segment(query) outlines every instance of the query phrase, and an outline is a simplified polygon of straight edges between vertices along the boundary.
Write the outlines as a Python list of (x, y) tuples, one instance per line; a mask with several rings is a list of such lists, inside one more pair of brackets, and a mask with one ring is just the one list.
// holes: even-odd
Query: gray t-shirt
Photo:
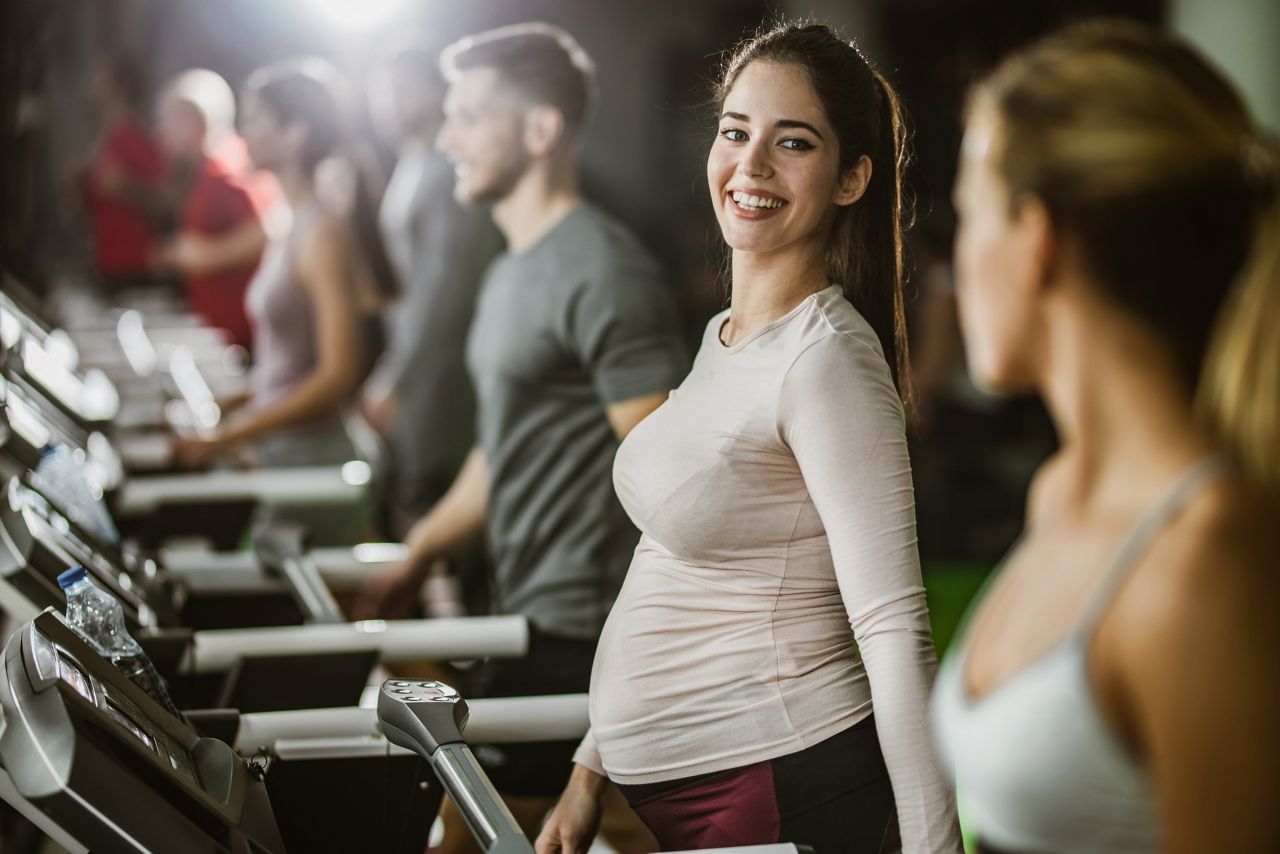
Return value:
[(688, 363), (673, 302), (655, 262), (621, 225), (587, 203), (580, 203), (530, 250), (499, 256), (488, 271), (468, 343), (468, 364), (479, 400), (478, 435), (488, 468), (487, 532), (495, 569), (494, 606), (497, 613), (524, 614), (543, 631), (567, 637), (596, 638), (620, 586), (639, 536), (613, 493), (611, 470), (618, 443), (604, 412), (608, 405), (673, 389), (687, 372)]

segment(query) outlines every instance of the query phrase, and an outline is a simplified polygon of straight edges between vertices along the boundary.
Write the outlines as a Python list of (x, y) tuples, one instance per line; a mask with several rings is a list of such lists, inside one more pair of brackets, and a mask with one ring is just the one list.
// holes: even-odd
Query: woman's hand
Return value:
[(535, 843), (535, 854), (584, 854), (590, 847), (598, 829), (602, 810), (602, 791), (608, 780), (583, 766), (575, 765), (571, 778), (559, 801), (548, 817)]
[(226, 439), (216, 436), (214, 437), (178, 437), (173, 440), (172, 448), (174, 465), (188, 470), (206, 469), (213, 459), (229, 450), (230, 446)]

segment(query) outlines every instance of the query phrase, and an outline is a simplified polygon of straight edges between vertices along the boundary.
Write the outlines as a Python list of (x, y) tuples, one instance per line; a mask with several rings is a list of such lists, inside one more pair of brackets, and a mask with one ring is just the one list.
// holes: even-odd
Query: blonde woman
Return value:
[[(971, 372), (988, 388), (1041, 393), (1059, 430), (1062, 448), (1038, 473), (1029, 496), (1028, 527), (975, 614), (958, 650), (944, 665), (934, 696), (934, 722), (942, 754), (955, 773), (962, 805), (986, 851), (1127, 852), (1273, 852), (1280, 837), (1280, 651), (1272, 629), (1280, 588), (1277, 504), (1254, 483), (1276, 476), (1278, 338), (1257, 333), (1275, 320), (1278, 234), (1276, 151), (1227, 82), (1194, 51), (1172, 38), (1132, 25), (1106, 24), (1072, 29), (1006, 61), (972, 96), (956, 191), (958, 295)], [(1211, 421), (1196, 414), (1197, 390), (1210, 402)], [(1215, 352), (1208, 384), (1199, 382), (1207, 349)]]

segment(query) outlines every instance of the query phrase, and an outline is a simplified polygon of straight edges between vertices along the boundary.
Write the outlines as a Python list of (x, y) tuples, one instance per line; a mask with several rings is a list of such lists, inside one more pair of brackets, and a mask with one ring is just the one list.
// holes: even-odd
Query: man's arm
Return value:
[(188, 233), (182, 234), (163, 251), (160, 259), (162, 263), (175, 267), (185, 274), (199, 274), (252, 264), (258, 261), (267, 244), (267, 236), (260, 221), (255, 217), (245, 221), (225, 234), (214, 237), (209, 237)]
[(622, 441), (632, 429), (667, 400), (669, 392), (662, 392), (621, 401), (606, 407), (606, 416), (617, 438)]
[(371, 577), (362, 591), (356, 606), (356, 619), (365, 619), (400, 615), (408, 610), (434, 562), (455, 552), (479, 536), (484, 528), (487, 499), (487, 469), (483, 451), (474, 447), (450, 488), (435, 506), (413, 526), (406, 538), (409, 554), (403, 561)]

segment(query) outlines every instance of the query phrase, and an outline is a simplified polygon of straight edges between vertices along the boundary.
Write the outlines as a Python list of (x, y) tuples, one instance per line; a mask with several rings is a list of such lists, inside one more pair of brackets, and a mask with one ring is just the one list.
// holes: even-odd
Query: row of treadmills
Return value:
[[(91, 290), (64, 285), (40, 301), (6, 277), (0, 307), (0, 609), (3, 613), (4, 666), (0, 684), (0, 798), (24, 818), (27, 835), (0, 843), (36, 851), (45, 835), (69, 851), (295, 852), (365, 850), (423, 852), (443, 793), (450, 793), (483, 851), (532, 851), (461, 736), (482, 743), (573, 739), (588, 727), (585, 694), (464, 701), (450, 686), (432, 680), (388, 678), (381, 664), (405, 660), (463, 660), (525, 654), (529, 633), (522, 617), (347, 622), (334, 598), (401, 554), (396, 544), (368, 543), (312, 548), (308, 531), (294, 523), (250, 528), (256, 508), (276, 501), (360, 514), (375, 475), (364, 460), (331, 467), (174, 473), (168, 457), (169, 434), (210, 429), (219, 419), (217, 400), (242, 388), (246, 378), (217, 333), (202, 328), (162, 291), (127, 292), (110, 305)], [(170, 715), (63, 623), (58, 573), (78, 564), (121, 603), (129, 629), (164, 675), (185, 720)], [(796, 852), (791, 844), (737, 850)]]

